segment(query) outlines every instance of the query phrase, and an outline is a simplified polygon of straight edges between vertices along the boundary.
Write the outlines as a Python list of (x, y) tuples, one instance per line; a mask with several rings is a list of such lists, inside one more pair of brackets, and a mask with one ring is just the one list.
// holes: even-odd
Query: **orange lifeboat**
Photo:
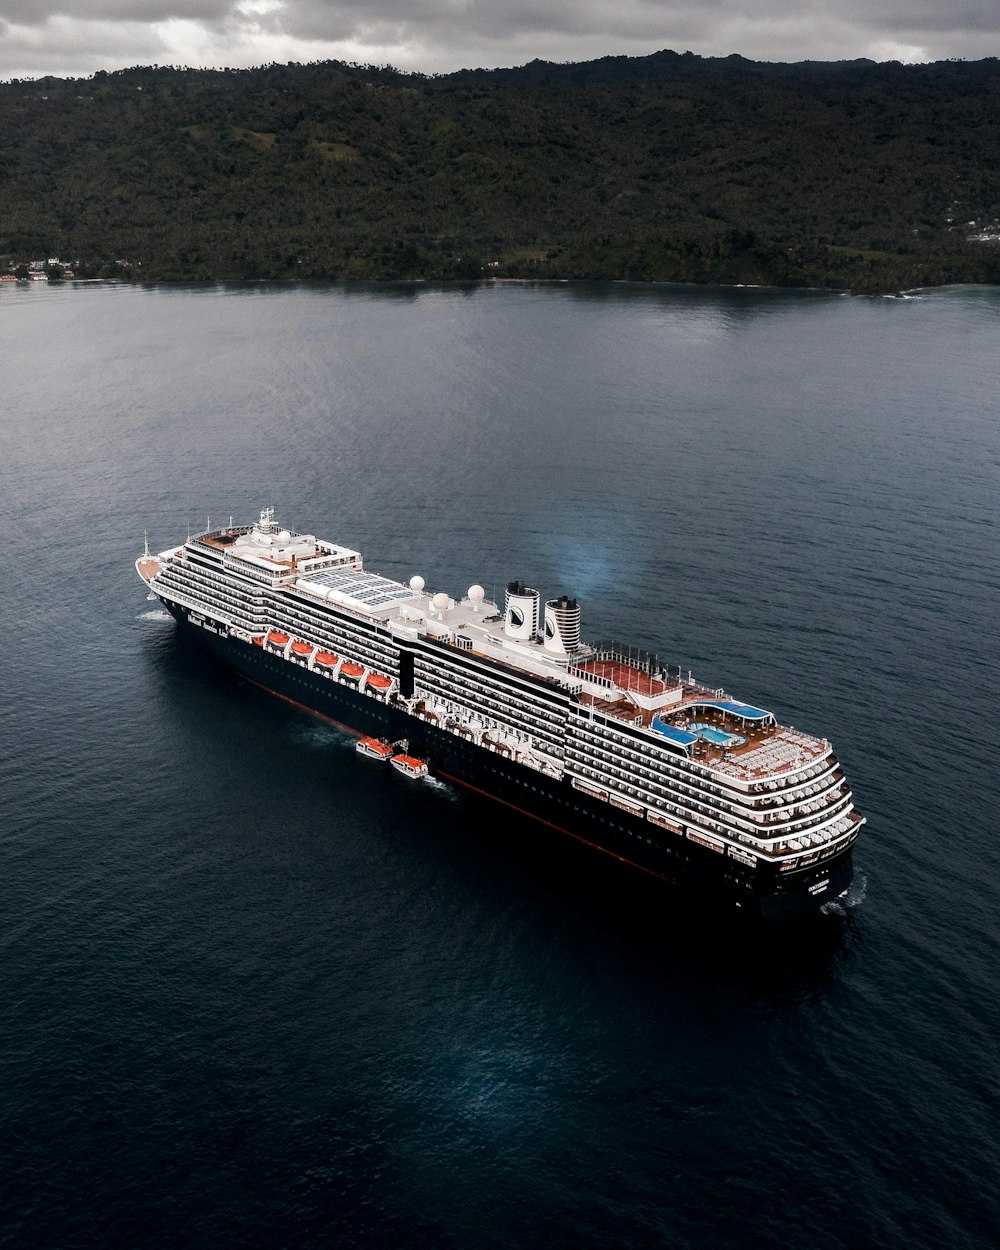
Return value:
[(360, 754), (384, 762), (393, 756), (393, 748), (381, 740), (369, 737), (363, 737), (356, 745), (356, 751)]
[(343, 664), (341, 670), (342, 675), (355, 679), (361, 677), (364, 672), (364, 667), (356, 663), (347, 661)]
[(315, 658), (315, 663), (329, 667), (335, 667), (339, 661), (339, 657), (332, 653), (325, 651), (319, 651)]
[(366, 680), (366, 684), (380, 690), (386, 690), (391, 686), (392, 681), (389, 677), (379, 673), (370, 673)]
[(289, 635), (283, 632), (276, 630), (271, 630), (267, 636), (267, 641), (274, 645), (283, 647), (287, 645), (289, 641)]
[(429, 771), (428, 766), (425, 762), (417, 758), (402, 753), (391, 756), (390, 763), (395, 769), (404, 775), (412, 779), (417, 779), (427, 776)]
[(295, 640), (292, 644), (291, 650), (293, 654), (304, 657), (310, 655), (314, 649), (313, 645), (301, 640)]

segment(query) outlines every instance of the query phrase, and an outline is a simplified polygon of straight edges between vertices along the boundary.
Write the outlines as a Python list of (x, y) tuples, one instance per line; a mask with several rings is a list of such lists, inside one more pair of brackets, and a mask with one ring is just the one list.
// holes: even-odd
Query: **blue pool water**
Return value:
[(706, 724), (696, 723), (688, 726), (692, 733), (713, 744), (725, 747), (742, 745), (747, 739), (739, 735), (724, 732)]

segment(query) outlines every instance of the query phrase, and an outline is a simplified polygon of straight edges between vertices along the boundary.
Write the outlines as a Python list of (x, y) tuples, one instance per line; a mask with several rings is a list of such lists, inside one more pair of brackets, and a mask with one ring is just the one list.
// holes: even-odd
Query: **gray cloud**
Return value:
[(119, 0), (5, 0), (0, 17), (0, 77), (88, 73), (132, 64), (249, 65), (272, 61), (338, 58), (396, 64), (403, 68), (438, 72), (468, 66), (516, 65), (530, 59), (577, 60), (609, 54), (640, 55), (666, 47), (709, 55), (741, 54), (759, 60), (840, 59), (850, 57), (913, 60), (1000, 55), (1000, 13), (994, 0), (838, 0), (835, 7), (817, 0)]
[(9, 23), (30, 26), (44, 23), (53, 17), (74, 18), (98, 22), (133, 22), (144, 26), (172, 18), (213, 21), (227, 14), (232, 6), (231, 0), (7, 0), (4, 6), (3, 16)]

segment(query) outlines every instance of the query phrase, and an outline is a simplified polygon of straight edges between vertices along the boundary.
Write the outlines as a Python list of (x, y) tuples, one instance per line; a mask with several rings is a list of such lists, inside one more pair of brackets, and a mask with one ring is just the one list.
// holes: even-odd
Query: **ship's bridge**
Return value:
[(310, 575), (323, 569), (336, 568), (362, 568), (361, 553), (340, 545), (318, 540), (315, 535), (300, 533), (279, 527), (274, 521), (274, 509), (262, 509), (260, 520), (251, 526), (231, 526), (207, 530), (188, 541), (222, 553), (225, 563), (253, 567), (281, 580), (291, 574)]

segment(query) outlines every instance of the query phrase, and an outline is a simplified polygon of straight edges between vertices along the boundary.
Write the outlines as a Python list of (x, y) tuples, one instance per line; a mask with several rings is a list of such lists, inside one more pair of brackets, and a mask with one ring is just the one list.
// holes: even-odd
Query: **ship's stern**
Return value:
[(786, 919), (816, 913), (826, 904), (834, 901), (846, 894), (853, 880), (853, 863), (850, 851), (845, 855), (826, 867), (813, 870), (795, 882), (780, 882), (780, 887), (758, 896), (758, 912), (762, 919), (769, 920)]

